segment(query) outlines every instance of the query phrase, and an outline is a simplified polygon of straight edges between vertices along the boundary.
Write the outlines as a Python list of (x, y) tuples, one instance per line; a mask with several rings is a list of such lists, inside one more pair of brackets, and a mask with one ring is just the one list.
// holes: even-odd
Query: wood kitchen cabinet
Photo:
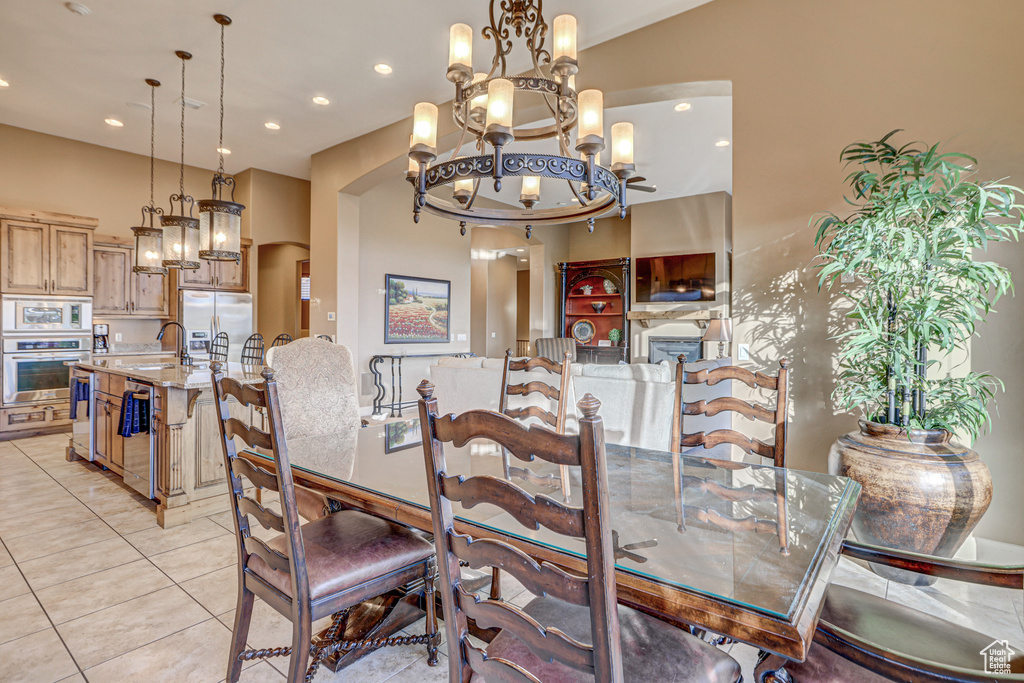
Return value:
[(0, 292), (8, 294), (89, 296), (93, 294), (93, 234), (96, 220), (73, 216), (0, 207)]
[(183, 270), (177, 273), (177, 284), (179, 289), (215, 289), (219, 291), (228, 291), (247, 292), (249, 288), (248, 273), (249, 269), (250, 245), (242, 243), (240, 261), (208, 261), (200, 260), (200, 268), (193, 270)]
[(166, 276), (133, 272), (134, 252), (133, 248), (117, 244), (129, 241), (123, 238), (103, 237), (98, 240), (94, 250), (94, 283), (93, 316), (101, 317), (168, 318), (170, 313), (168, 280)]

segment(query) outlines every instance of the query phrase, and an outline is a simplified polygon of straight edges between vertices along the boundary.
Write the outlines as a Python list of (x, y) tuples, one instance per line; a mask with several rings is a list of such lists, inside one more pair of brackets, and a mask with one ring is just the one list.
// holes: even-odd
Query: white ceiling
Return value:
[[(226, 29), (227, 49), (225, 145), (233, 151), (225, 162), (229, 173), (255, 167), (308, 179), (311, 154), (408, 116), (417, 101), (444, 102), (452, 97), (452, 86), (446, 79), (448, 27), (457, 21), (473, 25), (476, 68), (484, 69), (490, 44), (479, 35), (488, 14), (485, 0), (361, 0), (233, 0), (207, 1), (81, 0), (92, 11), (87, 17), (71, 13), (60, 0), (3, 0), (0, 9), (0, 77), (11, 85), (0, 89), (0, 122), (141, 154), (149, 152), (149, 90), (143, 79), (152, 76), (164, 84), (157, 92), (157, 157), (178, 160), (180, 63), (172, 51), (183, 48), (195, 56), (188, 65), (186, 96), (208, 104), (186, 114), (186, 163), (207, 168), (216, 167), (219, 83), (219, 27), (211, 17), (216, 11), (229, 15), (235, 23)], [(645, 0), (626, 4), (619, 0), (548, 0), (543, 9), (547, 20), (567, 11), (578, 16), (580, 48), (591, 46), (700, 5), (711, 0)], [(378, 62), (390, 63), (395, 73), (383, 77), (371, 69)], [(319, 94), (332, 100), (328, 107), (314, 105), (310, 99)], [(125, 123), (119, 130), (103, 123), (108, 116)], [(280, 123), (281, 131), (271, 132), (262, 125), (269, 120)], [(510, 68), (526, 68), (526, 63), (512, 62)]]

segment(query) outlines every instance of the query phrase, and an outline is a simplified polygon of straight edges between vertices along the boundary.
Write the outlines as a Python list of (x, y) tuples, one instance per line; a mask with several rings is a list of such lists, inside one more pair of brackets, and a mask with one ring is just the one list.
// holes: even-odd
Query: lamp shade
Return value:
[(169, 215), (161, 217), (160, 221), (163, 232), (163, 259), (162, 263), (165, 268), (197, 270), (201, 265), (198, 259), (199, 243), (199, 220), (190, 217)]
[(472, 73), (472, 29), (469, 25), (462, 23), (457, 23), (451, 26), (450, 33), (449, 70), (457, 69), (464, 72)]
[(514, 88), (512, 81), (502, 78), (497, 78), (490, 81), (488, 85), (488, 99), (486, 119), (486, 124), (488, 128), (496, 126), (508, 129), (512, 127)]
[(131, 227), (134, 234), (135, 244), (135, 262), (133, 266), (133, 272), (144, 273), (159, 275), (167, 275), (168, 269), (162, 264), (163, 254), (163, 231), (159, 228), (148, 226)]
[(436, 149), (438, 110), (437, 105), (427, 102), (421, 102), (416, 105), (414, 110), (413, 147), (420, 145), (430, 149)]
[(703, 342), (730, 342), (732, 339), (731, 318), (717, 318), (709, 321), (708, 327), (702, 338)]
[[(471, 115), (478, 119), (483, 120), (486, 116), (488, 97), (488, 93), (485, 87), (481, 93), (472, 98), (470, 107)], [(483, 72), (479, 72), (474, 75), (472, 82), (474, 85), (487, 80), (488, 74)]]
[(553, 59), (566, 58), (576, 61), (577, 55), (577, 21), (573, 15), (563, 14), (555, 17), (553, 21), (554, 42), (553, 53)]
[(579, 124), (578, 136), (580, 140), (594, 139), (603, 141), (603, 93), (599, 90), (590, 89), (580, 92), (578, 96), (579, 110)]
[(244, 206), (234, 202), (216, 199), (198, 201), (199, 221), (199, 258), (206, 260), (241, 260), (241, 234), (240, 219)]
[(634, 164), (633, 124), (628, 122), (615, 123), (611, 128), (612, 146), (612, 161), (613, 167), (618, 164), (626, 165), (630, 165)]

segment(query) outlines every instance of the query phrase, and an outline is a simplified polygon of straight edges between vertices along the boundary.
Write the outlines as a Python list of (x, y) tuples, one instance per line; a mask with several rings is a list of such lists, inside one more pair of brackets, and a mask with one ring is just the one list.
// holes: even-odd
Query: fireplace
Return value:
[(671, 363), (675, 363), (679, 355), (684, 355), (687, 362), (694, 362), (703, 358), (703, 345), (700, 336), (676, 336), (654, 337), (648, 337), (648, 363), (658, 363), (665, 359)]

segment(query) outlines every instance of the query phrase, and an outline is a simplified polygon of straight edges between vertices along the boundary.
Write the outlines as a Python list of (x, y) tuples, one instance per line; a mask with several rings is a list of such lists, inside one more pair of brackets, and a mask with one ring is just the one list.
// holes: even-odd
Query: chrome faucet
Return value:
[(160, 329), (156, 339), (162, 340), (167, 327), (172, 326), (177, 326), (180, 330), (179, 334), (180, 350), (178, 355), (180, 364), (184, 366), (192, 366), (193, 360), (188, 353), (186, 342), (186, 330), (182, 324), (176, 321), (171, 321), (164, 324)]

